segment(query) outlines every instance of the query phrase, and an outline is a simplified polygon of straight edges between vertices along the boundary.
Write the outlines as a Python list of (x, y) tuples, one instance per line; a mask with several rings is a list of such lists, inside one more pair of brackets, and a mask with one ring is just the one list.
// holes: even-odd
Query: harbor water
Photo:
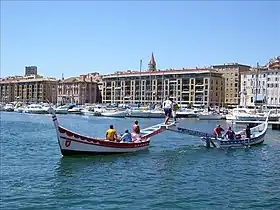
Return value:
[[(280, 209), (280, 132), (268, 129), (264, 144), (255, 147), (223, 150), (203, 147), (198, 138), (167, 131), (151, 138), (151, 149), (140, 153), (103, 156), (63, 157), (60, 153), (53, 124), (50, 115), (41, 115), (1, 112), (1, 209), (71, 209), (75, 210), (84, 209), (223, 209)], [(119, 133), (123, 133), (125, 129), (131, 128), (134, 119), (108, 118), (74, 115), (58, 115), (59, 122), (65, 127), (85, 135), (96, 137), (103, 137), (109, 125), (113, 123)], [(200, 121), (196, 119), (181, 119), (180, 126), (212, 133), (213, 128), (219, 123), (225, 127), (229, 125), (224, 121)], [(164, 119), (138, 119), (142, 128), (162, 122)], [(246, 125), (238, 125), (235, 130), (243, 129)]]

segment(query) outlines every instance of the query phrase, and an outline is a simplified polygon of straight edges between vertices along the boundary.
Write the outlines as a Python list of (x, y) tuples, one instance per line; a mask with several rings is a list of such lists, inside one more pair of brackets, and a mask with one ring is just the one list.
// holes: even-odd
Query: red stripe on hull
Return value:
[[(120, 143), (107, 141), (97, 140), (90, 142), (80, 141), (75, 139), (64, 137), (60, 136), (60, 138), (67, 140), (68, 140), (80, 143), (92, 145), (99, 146), (107, 147), (122, 148), (139, 148), (144, 147), (149, 145), (150, 141), (135, 143)], [(89, 139), (87, 139), (87, 141), (91, 140)]]

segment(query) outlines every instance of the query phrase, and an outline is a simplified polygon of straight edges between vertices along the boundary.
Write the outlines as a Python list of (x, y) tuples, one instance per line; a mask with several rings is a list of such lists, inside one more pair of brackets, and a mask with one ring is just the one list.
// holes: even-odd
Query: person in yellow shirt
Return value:
[(118, 140), (117, 139), (117, 133), (113, 126), (114, 125), (110, 125), (110, 128), (107, 130), (106, 135), (106, 139), (112, 141)]

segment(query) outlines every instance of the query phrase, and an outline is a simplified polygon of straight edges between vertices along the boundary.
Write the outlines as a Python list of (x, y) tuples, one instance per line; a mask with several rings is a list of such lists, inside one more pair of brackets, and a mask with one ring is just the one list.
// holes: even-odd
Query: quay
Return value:
[[(272, 130), (280, 130), (280, 120), (278, 121), (268, 121), (268, 124), (271, 125), (272, 125)], [(263, 123), (263, 121), (234, 121), (235, 124), (259, 124)]]

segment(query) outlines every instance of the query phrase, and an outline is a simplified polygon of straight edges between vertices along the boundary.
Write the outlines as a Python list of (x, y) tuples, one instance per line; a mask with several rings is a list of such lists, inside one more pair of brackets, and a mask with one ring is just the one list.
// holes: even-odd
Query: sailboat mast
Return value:
[(255, 108), (256, 110), (257, 99), (258, 85), (258, 75), (259, 67), (259, 63), (257, 63), (256, 79), (255, 90)]
[(142, 66), (142, 59), (140, 59), (140, 68), (139, 66), (140, 70), (140, 76), (139, 81), (140, 95), (140, 100), (139, 101), (141, 105), (142, 103), (142, 80), (141, 76)]

